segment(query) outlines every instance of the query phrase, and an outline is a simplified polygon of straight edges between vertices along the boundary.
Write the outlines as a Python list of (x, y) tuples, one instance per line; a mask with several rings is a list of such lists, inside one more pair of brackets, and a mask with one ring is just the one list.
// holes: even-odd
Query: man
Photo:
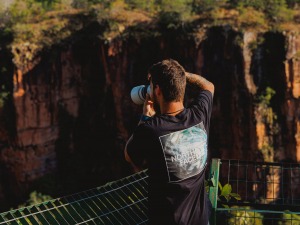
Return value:
[[(213, 99), (214, 85), (201, 76), (185, 72), (184, 68), (176, 60), (168, 59), (153, 65), (149, 70), (148, 78), (150, 82), (151, 94), (147, 96), (143, 108), (143, 114), (139, 123), (133, 134), (127, 142), (125, 149), (125, 159), (132, 164), (133, 168), (137, 171), (148, 168), (149, 178), (149, 224), (157, 225), (161, 224), (166, 225), (207, 225), (211, 206), (205, 188), (205, 173), (207, 157), (208, 131)], [(183, 100), (184, 101), (186, 82), (197, 90), (197, 95), (191, 105), (185, 109)]]

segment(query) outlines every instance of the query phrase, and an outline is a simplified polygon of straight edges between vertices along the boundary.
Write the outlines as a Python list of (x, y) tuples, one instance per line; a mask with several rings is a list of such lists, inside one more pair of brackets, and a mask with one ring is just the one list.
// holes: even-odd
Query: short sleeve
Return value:
[(205, 128), (208, 129), (209, 127), (209, 123), (211, 115), (213, 102), (213, 96), (211, 92), (207, 90), (204, 90), (199, 93), (199, 94), (195, 99), (192, 105), (193, 110), (194, 108), (195, 114), (197, 114), (204, 123), (205, 124)]

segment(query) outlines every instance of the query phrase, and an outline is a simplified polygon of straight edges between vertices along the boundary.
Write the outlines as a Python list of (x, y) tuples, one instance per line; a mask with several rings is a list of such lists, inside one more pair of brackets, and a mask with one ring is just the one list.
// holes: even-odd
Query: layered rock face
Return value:
[(300, 161), (300, 131), (299, 112), (300, 78), (298, 61), (300, 44), (300, 40), (297, 34), (238, 32), (226, 27), (216, 27), (206, 30), (197, 42), (175, 32), (166, 33), (154, 38), (130, 38), (125, 40), (120, 37), (108, 42), (103, 42), (95, 36), (87, 35), (61, 48), (56, 48), (42, 55), (39, 63), (22, 69), (16, 68), (11, 71), (11, 79), (8, 83), (13, 87), (13, 93), (2, 109), (0, 116), (11, 123), (1, 123), (0, 150), (1, 171), (0, 176), (1, 199), (8, 204), (16, 204), (10, 199), (23, 198), (34, 186), (34, 182), (48, 174), (55, 174), (54, 178), (58, 195), (69, 193), (96, 186), (129, 174), (131, 171), (123, 156), (123, 149), (127, 139), (135, 127), (142, 109), (131, 101), (129, 93), (132, 87), (146, 83), (146, 74), (150, 65), (165, 58), (173, 58), (179, 61), (187, 71), (201, 74), (215, 84), (215, 93), (210, 132), (209, 152), (211, 157), (226, 159), (273, 161), (287, 160)]
[(286, 92), (287, 97), (284, 106), (284, 112), (286, 116), (286, 125), (288, 129), (287, 136), (288, 142), (286, 155), (290, 158), (295, 160), (300, 161), (300, 140), (299, 111), (300, 81), (300, 68), (299, 57), (300, 39), (299, 34), (295, 33), (291, 33), (286, 35), (287, 49), (286, 60), (284, 61), (285, 67), (286, 81), (287, 85)]

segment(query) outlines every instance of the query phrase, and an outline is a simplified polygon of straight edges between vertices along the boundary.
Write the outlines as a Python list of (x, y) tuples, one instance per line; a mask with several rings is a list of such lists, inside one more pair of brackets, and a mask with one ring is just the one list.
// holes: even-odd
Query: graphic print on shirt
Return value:
[(169, 182), (173, 182), (183, 180), (193, 176), (200, 173), (204, 168), (206, 163), (207, 157), (207, 134), (203, 125), (203, 123), (201, 123), (187, 129), (174, 132), (160, 137), (160, 141), (162, 146), (165, 158), (169, 178)]

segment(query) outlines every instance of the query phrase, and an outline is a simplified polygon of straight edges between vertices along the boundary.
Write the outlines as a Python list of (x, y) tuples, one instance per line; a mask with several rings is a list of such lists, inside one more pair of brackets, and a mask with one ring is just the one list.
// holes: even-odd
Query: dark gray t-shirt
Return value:
[(204, 181), (207, 158), (208, 132), (213, 98), (211, 92), (207, 91), (201, 91), (191, 106), (175, 116), (162, 115), (154, 116), (143, 124), (139, 125), (134, 132), (132, 141), (127, 145), (127, 152), (134, 163), (139, 166), (144, 166), (145, 162), (149, 173), (149, 224), (157, 225), (161, 224), (168, 225), (178, 224), (185, 225), (207, 225), (211, 206), (206, 194)]

